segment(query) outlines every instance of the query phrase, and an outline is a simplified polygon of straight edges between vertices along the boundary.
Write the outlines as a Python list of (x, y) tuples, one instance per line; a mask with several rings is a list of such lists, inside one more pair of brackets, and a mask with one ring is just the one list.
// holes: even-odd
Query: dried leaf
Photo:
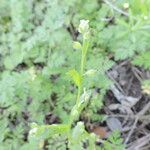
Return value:
[(101, 138), (106, 138), (108, 134), (107, 129), (106, 127), (96, 126), (98, 127), (93, 128), (92, 131), (94, 133)]
[(108, 118), (106, 121), (107, 125), (111, 131), (117, 130), (121, 131), (122, 130), (122, 126), (120, 121), (116, 118)]

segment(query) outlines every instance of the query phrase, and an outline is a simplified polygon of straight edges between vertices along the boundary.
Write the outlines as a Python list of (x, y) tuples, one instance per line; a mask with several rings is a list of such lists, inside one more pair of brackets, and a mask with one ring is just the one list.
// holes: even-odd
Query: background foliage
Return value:
[[(87, 62), (87, 70), (92, 68), (97, 70), (96, 76), (90, 77), (85, 83), (85, 87), (92, 90), (92, 102), (85, 110), (90, 120), (95, 121), (101, 121), (97, 112), (102, 106), (102, 101), (105, 94), (112, 82), (108, 78), (105, 73), (109, 69), (118, 61), (126, 59), (130, 59), (133, 64), (150, 70), (150, 55), (149, 46), (150, 37), (149, 33), (150, 29), (150, 7), (150, 1), (142, 0), (128, 1), (123, 0), (115, 2), (115, 6), (123, 10), (127, 15), (119, 13), (110, 5), (98, 0), (60, 0), (1, 0), (0, 5), (0, 90), (0, 150), (13, 150), (23, 148), (26, 143), (29, 129), (29, 123), (34, 122), (41, 124), (47, 123), (45, 118), (48, 113), (54, 114), (59, 117), (59, 122), (66, 123), (68, 120), (68, 115), (75, 102), (75, 85), (70, 83), (69, 79), (66, 74), (70, 69), (78, 67), (80, 60), (80, 51), (72, 49), (72, 41), (80, 38), (76, 29), (79, 23), (79, 20), (84, 18), (90, 20), (90, 25), (92, 28), (92, 39)], [(129, 8), (125, 8), (124, 5), (127, 1), (129, 3)], [(95, 88), (101, 91), (95, 95)], [(51, 141), (48, 146), (51, 148)]]

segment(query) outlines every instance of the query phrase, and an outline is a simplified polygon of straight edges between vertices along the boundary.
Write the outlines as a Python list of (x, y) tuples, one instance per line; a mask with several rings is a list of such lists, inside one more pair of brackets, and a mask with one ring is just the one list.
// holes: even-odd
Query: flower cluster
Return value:
[(90, 34), (89, 29), (89, 20), (80, 20), (80, 23), (78, 29), (79, 33), (81, 33), (82, 34), (84, 39), (88, 39)]

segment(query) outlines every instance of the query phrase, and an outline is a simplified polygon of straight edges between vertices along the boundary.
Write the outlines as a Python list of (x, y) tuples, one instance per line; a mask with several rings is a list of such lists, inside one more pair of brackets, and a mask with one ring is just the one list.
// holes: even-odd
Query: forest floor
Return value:
[(111, 80), (115, 83), (107, 93), (105, 101), (105, 105), (103, 109), (104, 114), (106, 114), (110, 117), (103, 126), (106, 128), (99, 127), (97, 126), (96, 130), (93, 130), (98, 134), (102, 134), (100, 135), (105, 136), (108, 130), (110, 130), (119, 129), (121, 132), (124, 139), (124, 143), (128, 146), (127, 150), (149, 150), (150, 148), (150, 143), (149, 145), (150, 137), (150, 97), (144, 94), (143, 94), (140, 83), (144, 79), (149, 79), (150, 77), (150, 71), (146, 71), (140, 68), (134, 66), (127, 60), (120, 62), (107, 72), (107, 74)]

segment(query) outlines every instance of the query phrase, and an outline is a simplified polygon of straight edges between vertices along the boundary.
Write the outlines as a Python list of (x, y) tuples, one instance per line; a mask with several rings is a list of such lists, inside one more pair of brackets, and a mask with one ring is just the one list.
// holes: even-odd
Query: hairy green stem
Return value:
[(83, 89), (82, 88), (83, 77), (85, 64), (86, 62), (86, 57), (87, 51), (89, 44), (89, 42), (85, 39), (83, 39), (82, 53), (81, 60), (80, 73), (81, 79), (81, 83), (79, 87), (78, 86), (78, 91), (76, 104), (78, 104), (80, 100), (80, 96), (82, 92)]

